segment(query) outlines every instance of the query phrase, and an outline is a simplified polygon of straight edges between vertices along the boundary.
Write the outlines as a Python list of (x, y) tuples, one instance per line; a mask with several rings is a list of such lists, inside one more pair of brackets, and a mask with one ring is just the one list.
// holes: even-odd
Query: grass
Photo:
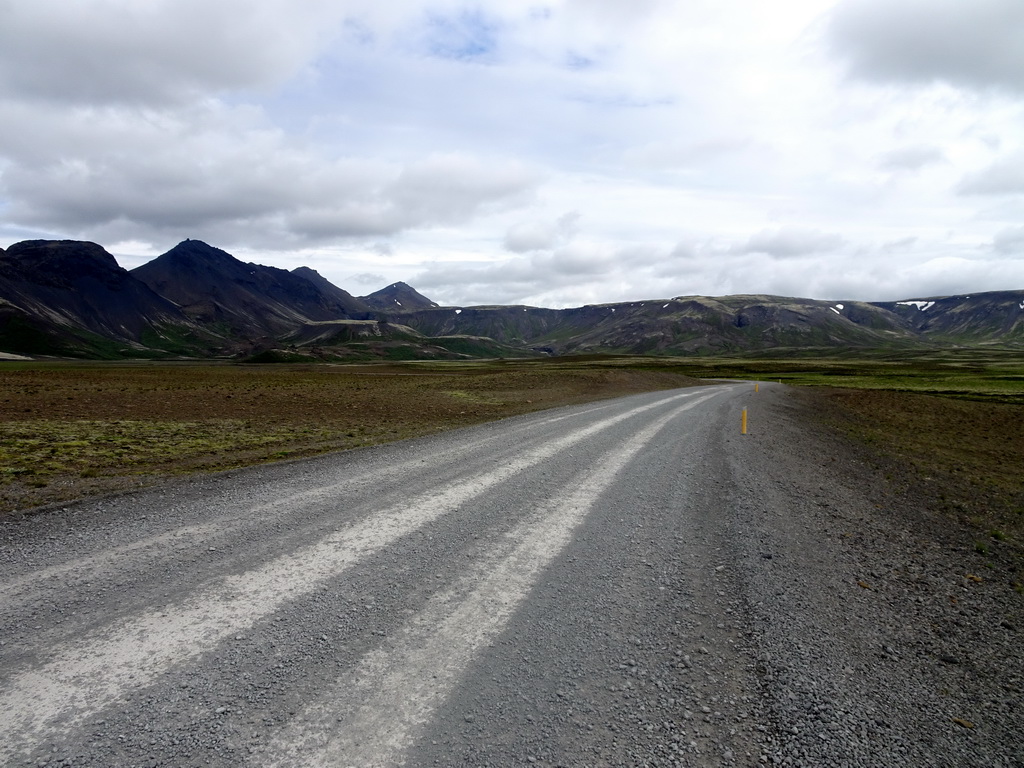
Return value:
[(1024, 356), (1014, 351), (972, 349), (886, 356), (831, 358), (712, 358), (676, 360), (674, 370), (705, 378), (733, 378), (766, 380), (801, 386), (831, 387), (923, 393), (963, 399), (1024, 404)]
[(63, 421), (43, 420), (6, 422), (0, 425), (0, 468), (5, 480), (15, 477), (30, 478), (42, 484), (46, 477), (63, 473), (76, 473), (86, 476), (97, 476), (99, 469), (116, 468), (117, 472), (139, 467), (168, 466), (180, 461), (238, 450), (251, 450), (329, 435), (329, 430), (294, 426), (268, 429), (251, 421), (222, 419), (211, 421), (128, 421), (79, 420)]
[(651, 370), (642, 366), (581, 360), (572, 362), (472, 361), (361, 365), (254, 365), (158, 363), (5, 363), (0, 366), (0, 513), (74, 499), (87, 494), (137, 487), (169, 475), (223, 469), (387, 442), (555, 406), (697, 383), (676, 372)]

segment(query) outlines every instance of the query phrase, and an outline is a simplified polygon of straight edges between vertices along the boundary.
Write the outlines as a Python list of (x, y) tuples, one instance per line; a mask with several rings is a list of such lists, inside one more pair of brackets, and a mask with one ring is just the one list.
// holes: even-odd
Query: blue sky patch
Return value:
[(466, 10), (450, 15), (431, 13), (427, 16), (426, 29), (426, 44), (430, 54), (442, 58), (458, 60), (478, 60), (486, 58), (495, 51), (498, 45), (498, 34), (500, 30), (500, 23), (495, 19), (489, 18), (479, 10)]
[(594, 68), (597, 64), (596, 59), (571, 51), (566, 54), (566, 65), (569, 69), (578, 70), (584, 70)]

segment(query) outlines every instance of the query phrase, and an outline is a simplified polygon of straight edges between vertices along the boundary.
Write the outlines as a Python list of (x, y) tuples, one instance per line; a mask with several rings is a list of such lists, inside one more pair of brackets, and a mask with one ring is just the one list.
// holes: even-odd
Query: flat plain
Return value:
[(13, 363), (0, 365), (0, 514), (68, 501), (86, 495), (130, 489), (191, 472), (221, 470), (410, 438), (557, 406), (695, 384), (681, 373), (612, 363), (564, 362), (540, 364), (514, 362), (382, 365), (364, 366), (296, 365), (49, 363)]
[(1018, 439), (1024, 410), (1024, 364), (1017, 353), (962, 351), (912, 357), (724, 359), (596, 356), (514, 361), (427, 362), (369, 365), (247, 365), (199, 363), (5, 363), (0, 366), (0, 514), (18, 513), (90, 495), (131, 489), (188, 473), (216, 471), (405, 439), (552, 407), (695, 384), (701, 378), (745, 378), (799, 385), (824, 428), (835, 430), (867, 447), (902, 489), (979, 529), (979, 547), (989, 538), (1024, 541), (1024, 444)]

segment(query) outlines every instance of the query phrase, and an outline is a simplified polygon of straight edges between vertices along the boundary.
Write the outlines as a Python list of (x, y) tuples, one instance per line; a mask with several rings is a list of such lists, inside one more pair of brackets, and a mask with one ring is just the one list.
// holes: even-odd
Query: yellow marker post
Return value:
[(747, 424), (748, 418), (747, 409), (743, 407), (741, 418), (741, 434), (746, 435), (747, 433)]
[(755, 382), (755, 393), (759, 392), (759, 383), (757, 382)]

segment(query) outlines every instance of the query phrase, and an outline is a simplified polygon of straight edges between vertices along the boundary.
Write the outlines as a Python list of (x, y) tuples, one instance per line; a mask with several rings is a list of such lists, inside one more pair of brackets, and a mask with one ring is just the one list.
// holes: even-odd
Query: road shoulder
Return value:
[(771, 737), (762, 750), (768, 763), (892, 765), (1017, 765), (1024, 757), (1019, 735), (1019, 703), (1024, 686), (1024, 657), (1021, 640), (1023, 597), (1014, 590), (1014, 558), (1008, 554), (975, 551), (975, 532), (931, 511), (923, 500), (903, 493), (887, 477), (885, 462), (827, 427), (812, 393), (772, 386), (750, 399), (750, 432), (730, 454), (736, 485), (729, 504), (741, 584), (750, 612), (750, 649), (757, 659)]

